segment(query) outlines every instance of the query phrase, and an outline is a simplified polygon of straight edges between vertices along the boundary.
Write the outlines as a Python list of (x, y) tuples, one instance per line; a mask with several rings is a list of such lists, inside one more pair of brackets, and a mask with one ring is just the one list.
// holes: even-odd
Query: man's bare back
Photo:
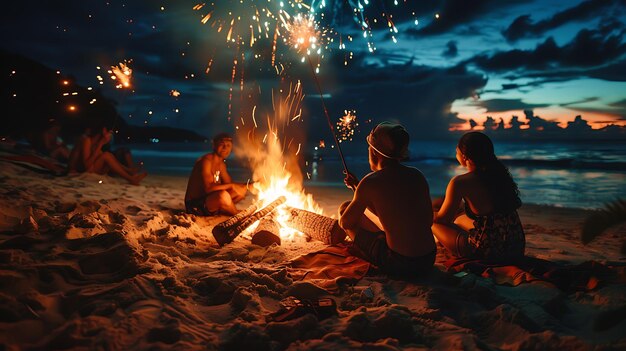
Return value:
[(398, 163), (367, 175), (359, 184), (355, 198), (377, 216), (386, 235), (387, 244), (389, 248), (404, 256), (413, 257), (420, 256), (432, 252), (435, 248), (435, 243), (430, 229), (433, 217), (428, 184), (420, 171), (412, 167), (408, 167)]
[(433, 216), (428, 184), (422, 173), (415, 168), (402, 165), (400, 161), (406, 158), (408, 152), (409, 136), (407, 131), (400, 125), (384, 122), (375, 127), (367, 138), (368, 146), (368, 159), (372, 172), (359, 181), (353, 174), (348, 173), (344, 181), (347, 186), (355, 190), (353, 199), (341, 205), (339, 224), (353, 241), (353, 247), (357, 248), (361, 256), (389, 273), (413, 276), (427, 273), (433, 266), (436, 255), (436, 247), (431, 230)]
[(372, 212), (378, 216), (386, 235), (389, 248), (405, 256), (414, 257), (429, 253), (435, 249), (435, 244), (430, 228), (432, 224), (432, 206), (427, 182), (421, 172), (415, 168), (397, 164), (373, 173), (363, 179), (367, 182), (362, 184), (365, 200)]

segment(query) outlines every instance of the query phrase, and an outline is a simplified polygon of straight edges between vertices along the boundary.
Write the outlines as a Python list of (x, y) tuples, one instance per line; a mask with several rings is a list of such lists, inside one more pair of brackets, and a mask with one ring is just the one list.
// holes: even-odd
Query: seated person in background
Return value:
[[(432, 230), (439, 242), (453, 255), (459, 257), (477, 258), (498, 261), (514, 260), (523, 256), (525, 247), (525, 237), (517, 210), (521, 205), (518, 188), (507, 168), (495, 156), (493, 144), (487, 136), (479, 132), (469, 132), (462, 136), (456, 149), (456, 156), (459, 163), (469, 171), (466, 173), (452, 178), (447, 187), (443, 203), (439, 211), (435, 212)], [(460, 207), (464, 206), (465, 214), (457, 215)]]
[(141, 168), (139, 167), (143, 165), (143, 162), (139, 162), (140, 166), (135, 163), (132, 157), (132, 154), (130, 149), (126, 147), (116, 147), (114, 150), (111, 146), (111, 143), (108, 143), (103, 146), (103, 151), (107, 151), (113, 154), (118, 161), (129, 170), (133, 173), (138, 173)]
[(70, 151), (66, 145), (59, 140), (59, 134), (61, 127), (60, 123), (55, 120), (44, 129), (31, 134), (28, 140), (35, 150), (58, 161), (67, 162), (69, 158)]
[(95, 132), (89, 131), (80, 137), (71, 152), (68, 164), (68, 172), (85, 172), (101, 174), (110, 174), (119, 175), (133, 185), (138, 185), (147, 174), (145, 173), (138, 173), (120, 163), (113, 154), (107, 151), (102, 151), (102, 147), (106, 144), (110, 142), (112, 134), (110, 129), (106, 127), (102, 127)]
[(400, 164), (408, 155), (409, 134), (401, 125), (384, 122), (375, 127), (367, 137), (370, 169), (373, 170), (359, 182), (354, 175), (348, 174), (344, 181), (349, 188), (355, 189), (353, 200), (343, 203), (340, 207), (340, 215), (339, 224), (353, 241), (353, 249), (356, 248), (357, 254), (375, 265), (388, 274), (409, 277), (424, 275), (431, 271), (436, 257), (436, 245), (431, 231), (432, 219), (432, 208), (428, 183), (423, 175), (418, 169)]
[(236, 215), (239, 211), (234, 205), (245, 197), (248, 188), (246, 184), (233, 183), (226, 167), (225, 160), (230, 154), (232, 150), (232, 137), (226, 133), (220, 133), (213, 138), (213, 151), (200, 157), (195, 163), (188, 181), (185, 197), (185, 205), (187, 213), (203, 216), (209, 216), (216, 215), (220, 213), (231, 215)]

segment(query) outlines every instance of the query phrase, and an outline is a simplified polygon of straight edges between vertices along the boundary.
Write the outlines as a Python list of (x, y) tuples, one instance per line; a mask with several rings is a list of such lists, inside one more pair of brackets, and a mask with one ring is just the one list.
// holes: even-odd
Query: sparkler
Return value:
[(355, 130), (358, 126), (356, 111), (352, 111), (344, 110), (344, 116), (341, 117), (337, 123), (337, 131), (339, 135), (339, 142), (347, 141), (351, 141), (355, 134)]
[(116, 66), (111, 66), (111, 70), (108, 71), (109, 74), (112, 74), (111, 77), (112, 80), (116, 80), (119, 82), (116, 86), (117, 89), (130, 88), (131, 86), (130, 80), (132, 76), (132, 69), (127, 65), (132, 61), (125, 61), (120, 63)]

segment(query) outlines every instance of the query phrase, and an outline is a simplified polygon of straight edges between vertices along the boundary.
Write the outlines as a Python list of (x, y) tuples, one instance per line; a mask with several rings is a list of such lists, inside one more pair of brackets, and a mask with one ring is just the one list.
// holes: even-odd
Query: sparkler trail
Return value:
[[(393, 9), (407, 3), (407, 0), (311, 0), (310, 12), (324, 21), (327, 26), (333, 28), (339, 36), (337, 49), (346, 50), (345, 40), (353, 41), (353, 37), (349, 35), (342, 35), (340, 29), (344, 26), (343, 19), (349, 17), (358, 26), (367, 45), (369, 52), (375, 52), (376, 48), (373, 37), (373, 27), (381, 23), (387, 27), (392, 41), (397, 44), (396, 36), (399, 31), (395, 24), (392, 14), (385, 3), (391, 3)], [(415, 26), (419, 22), (415, 19)], [(375, 14), (374, 11), (380, 11)]]
[[(272, 68), (279, 71), (280, 59), (284, 56), (277, 52), (278, 48), (291, 45), (287, 39), (283, 37), (289, 28), (297, 28), (301, 16), (293, 16), (289, 13), (302, 12), (307, 12), (310, 7), (301, 0), (219, 0), (195, 5), (193, 9), (201, 14), (201, 23), (208, 25), (222, 35), (227, 45), (235, 49), (232, 61), (231, 80), (229, 94), (228, 121), (232, 118), (232, 103), (235, 80), (239, 78), (241, 100), (244, 96), (245, 77), (244, 70), (247, 59), (257, 59), (271, 62)], [(215, 51), (209, 59), (205, 72), (208, 74), (211, 70), (215, 54)], [(270, 52), (266, 52), (265, 48), (271, 48)]]

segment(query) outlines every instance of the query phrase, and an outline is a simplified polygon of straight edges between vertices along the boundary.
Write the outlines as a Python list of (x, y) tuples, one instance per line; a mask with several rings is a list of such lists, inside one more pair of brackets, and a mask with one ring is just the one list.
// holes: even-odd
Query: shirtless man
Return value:
[(227, 171), (225, 160), (232, 151), (232, 137), (224, 132), (216, 136), (213, 140), (213, 152), (204, 155), (196, 161), (189, 179), (185, 196), (185, 202), (186, 212), (202, 216), (210, 216), (222, 213), (230, 215), (236, 215), (239, 211), (235, 204), (243, 199), (247, 192), (247, 184), (233, 183), (231, 177)]
[(431, 270), (436, 257), (436, 246), (431, 230), (433, 218), (428, 182), (418, 169), (406, 166), (399, 162), (408, 156), (409, 135), (401, 125), (384, 122), (375, 127), (367, 137), (370, 169), (374, 172), (368, 174), (360, 182), (353, 174), (348, 174), (344, 181), (347, 186), (355, 190), (353, 200), (341, 205), (339, 224), (353, 241), (353, 248), (357, 249), (357, 254), (374, 264), (387, 273), (394, 275), (413, 277), (425, 274)]

